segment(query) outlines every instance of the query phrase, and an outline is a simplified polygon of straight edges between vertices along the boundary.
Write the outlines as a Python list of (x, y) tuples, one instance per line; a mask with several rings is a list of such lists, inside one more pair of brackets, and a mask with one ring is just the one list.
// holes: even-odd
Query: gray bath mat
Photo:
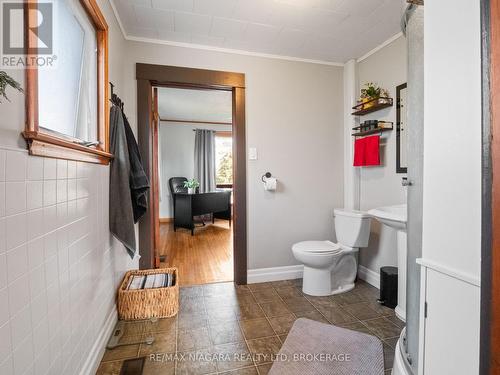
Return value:
[(384, 375), (384, 364), (383, 347), (381, 341), (376, 337), (362, 333), (306, 319), (300, 318), (295, 322), (270, 370), (269, 375), (377, 375)]

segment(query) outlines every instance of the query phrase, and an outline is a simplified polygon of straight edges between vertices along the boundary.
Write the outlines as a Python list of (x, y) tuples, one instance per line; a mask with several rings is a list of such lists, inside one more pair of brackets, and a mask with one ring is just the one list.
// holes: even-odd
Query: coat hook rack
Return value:
[(117, 105), (123, 112), (124, 108), (124, 104), (122, 100), (114, 93), (114, 89), (115, 85), (111, 82), (109, 82), (110, 86), (111, 93), (110, 102), (115, 105)]
[(261, 178), (262, 182), (266, 182), (264, 181), (268, 178), (271, 178), (272, 176), (272, 175), (270, 172), (266, 172)]

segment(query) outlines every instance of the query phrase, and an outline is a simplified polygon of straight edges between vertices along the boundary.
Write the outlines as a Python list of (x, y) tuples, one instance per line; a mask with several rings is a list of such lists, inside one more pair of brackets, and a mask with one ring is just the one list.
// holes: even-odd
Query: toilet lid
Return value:
[(311, 253), (336, 253), (340, 251), (341, 247), (337, 244), (330, 241), (303, 241), (293, 245), (293, 250), (301, 251)]

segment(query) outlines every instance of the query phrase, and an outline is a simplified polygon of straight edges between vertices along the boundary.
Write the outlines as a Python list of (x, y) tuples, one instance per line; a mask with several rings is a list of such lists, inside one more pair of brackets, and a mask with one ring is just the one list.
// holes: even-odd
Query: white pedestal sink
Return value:
[(395, 309), (395, 313), (398, 318), (406, 322), (406, 284), (407, 262), (407, 234), (406, 230), (407, 216), (407, 208), (406, 204), (401, 205), (382, 207), (374, 209), (368, 211), (367, 213), (383, 224), (388, 226), (397, 231), (397, 258), (398, 270), (398, 304)]

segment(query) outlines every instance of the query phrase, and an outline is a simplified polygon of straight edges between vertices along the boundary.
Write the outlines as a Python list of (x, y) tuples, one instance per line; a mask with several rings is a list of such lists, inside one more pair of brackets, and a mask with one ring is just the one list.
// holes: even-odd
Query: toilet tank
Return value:
[(367, 247), (369, 241), (371, 217), (366, 213), (361, 211), (342, 209), (335, 209), (334, 213), (335, 231), (338, 243), (349, 247), (358, 248)]

